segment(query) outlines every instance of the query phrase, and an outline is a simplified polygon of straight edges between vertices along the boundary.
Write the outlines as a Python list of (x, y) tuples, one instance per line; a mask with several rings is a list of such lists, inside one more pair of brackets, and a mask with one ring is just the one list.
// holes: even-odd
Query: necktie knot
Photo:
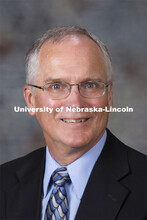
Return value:
[(65, 185), (66, 183), (70, 181), (70, 178), (68, 173), (66, 167), (62, 167), (57, 169), (53, 172), (52, 176), (52, 180), (55, 186), (61, 187)]

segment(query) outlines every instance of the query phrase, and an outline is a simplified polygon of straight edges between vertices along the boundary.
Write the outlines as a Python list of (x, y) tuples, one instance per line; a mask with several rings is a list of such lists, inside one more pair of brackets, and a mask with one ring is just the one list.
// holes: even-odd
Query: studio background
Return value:
[(146, 117), (147, 105), (147, 66), (146, 62), (147, 56), (147, 31), (146, 27), (147, 21), (147, 0), (125, 0), (121, 1), (111, 0), (41, 0), (0, 0), (0, 132), (0, 164), (24, 155), (32, 151), (45, 145), (41, 129), (35, 117), (31, 117), (28, 113), (18, 113), (14, 112), (14, 106), (24, 107), (26, 105), (23, 96), (23, 87), (25, 83), (25, 54), (35, 39), (47, 30), (56, 26), (71, 25), (77, 25), (86, 28), (98, 36), (107, 46), (111, 55), (114, 75), (114, 107), (124, 107), (128, 106), (134, 109), (134, 113), (111, 113), (110, 115), (108, 127), (116, 136), (126, 144), (143, 153), (147, 154), (147, 121)]

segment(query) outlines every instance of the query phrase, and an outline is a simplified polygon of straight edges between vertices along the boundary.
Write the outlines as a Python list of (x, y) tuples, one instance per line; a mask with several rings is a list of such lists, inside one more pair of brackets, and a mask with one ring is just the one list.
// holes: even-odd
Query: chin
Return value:
[(75, 137), (70, 138), (70, 139), (69, 141), (69, 136), (68, 139), (65, 140), (65, 142), (63, 141), (65, 144), (66, 145), (74, 148), (78, 148), (86, 146), (89, 142), (90, 141), (86, 138), (85, 140), (83, 137), (79, 138)]

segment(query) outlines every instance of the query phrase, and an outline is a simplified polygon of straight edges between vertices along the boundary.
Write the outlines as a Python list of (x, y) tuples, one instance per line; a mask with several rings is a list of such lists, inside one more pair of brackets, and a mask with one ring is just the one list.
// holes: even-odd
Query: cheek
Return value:
[(35, 100), (35, 107), (39, 108), (43, 107), (42, 108), (44, 107), (53, 108), (52, 114), (55, 113), (56, 113), (56, 108), (59, 108), (63, 105), (61, 100), (54, 100), (47, 98), (46, 97), (42, 95), (43, 96), (36, 95)]
[[(95, 130), (101, 129), (106, 126), (108, 118), (108, 113), (104, 111), (105, 112), (99, 112), (95, 113), (95, 118), (94, 116), (95, 123), (93, 123), (94, 129)], [(93, 99), (92, 105), (98, 108), (102, 108), (103, 109), (106, 107), (104, 106), (108, 106), (108, 96), (106, 95), (103, 96), (98, 98), (94, 100)]]
[(108, 105), (108, 97), (107, 96), (104, 96), (100, 97), (96, 99), (91, 99), (89, 103), (90, 106), (94, 106), (98, 108), (103, 108)]

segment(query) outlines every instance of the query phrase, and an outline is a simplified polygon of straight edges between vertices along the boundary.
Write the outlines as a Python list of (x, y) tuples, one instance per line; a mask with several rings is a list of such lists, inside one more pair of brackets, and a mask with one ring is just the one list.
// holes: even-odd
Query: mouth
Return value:
[(89, 118), (85, 118), (75, 119), (63, 119), (65, 118), (61, 119), (63, 122), (68, 123), (83, 123), (87, 121), (88, 119), (89, 121)]

